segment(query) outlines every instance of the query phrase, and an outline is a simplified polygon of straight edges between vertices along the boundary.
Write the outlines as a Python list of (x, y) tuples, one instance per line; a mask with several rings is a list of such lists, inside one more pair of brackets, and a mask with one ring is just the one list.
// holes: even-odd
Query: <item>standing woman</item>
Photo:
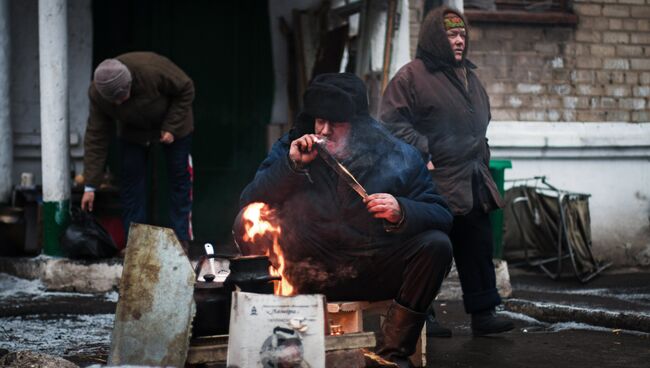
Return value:
[[(428, 13), (423, 22), (419, 35), (416, 59), (402, 67), (387, 86), (381, 104), (380, 119), (392, 133), (418, 149), (427, 165), (440, 192), (448, 201), (455, 218), (450, 237), (461, 284), (465, 309), (472, 317), (472, 332), (476, 336), (508, 331), (515, 326), (511, 322), (496, 315), (494, 308), (502, 302), (496, 287), (496, 280), (492, 256), (493, 251), (492, 234), (488, 213), (502, 206), (502, 200), (488, 169), (490, 156), (486, 133), (490, 117), (489, 98), (474, 71), (476, 67), (466, 58), (469, 38), (467, 24), (462, 14), (446, 7), (439, 7)], [(437, 323), (431, 306), (427, 321), (427, 334), (431, 336), (451, 336), (451, 332)]]

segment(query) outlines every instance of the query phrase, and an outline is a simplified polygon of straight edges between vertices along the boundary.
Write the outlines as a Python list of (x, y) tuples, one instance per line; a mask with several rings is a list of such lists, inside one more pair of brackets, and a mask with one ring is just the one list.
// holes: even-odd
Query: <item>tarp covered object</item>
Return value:
[(571, 258), (577, 275), (591, 274), (598, 271), (600, 264), (592, 254), (589, 206), (589, 195), (585, 194), (567, 192), (558, 190), (548, 184), (548, 188), (528, 186), (516, 186), (506, 191), (505, 198), (507, 204), (504, 210), (504, 256), (511, 261), (523, 258), (530, 262), (535, 259), (554, 257), (566, 257)]

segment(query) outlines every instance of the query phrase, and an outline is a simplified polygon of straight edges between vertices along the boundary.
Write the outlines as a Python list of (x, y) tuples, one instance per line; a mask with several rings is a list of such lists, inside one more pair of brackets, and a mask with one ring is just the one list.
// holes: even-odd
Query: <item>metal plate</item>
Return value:
[(193, 298), (194, 272), (172, 229), (133, 223), (130, 227), (122, 276), (120, 282), (120, 294), (117, 306), (108, 364), (113, 365), (172, 366), (181, 368), (185, 364), (191, 332), (191, 323), (195, 313), (195, 306)]

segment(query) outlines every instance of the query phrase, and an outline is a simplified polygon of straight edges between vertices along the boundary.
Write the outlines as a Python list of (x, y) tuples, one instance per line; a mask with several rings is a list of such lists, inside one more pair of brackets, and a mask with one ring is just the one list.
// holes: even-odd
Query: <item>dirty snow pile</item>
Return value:
[(96, 297), (92, 294), (88, 294), (69, 292), (61, 292), (47, 291), (45, 285), (39, 280), (28, 280), (20, 278), (4, 273), (0, 273), (0, 300), (9, 297), (28, 297), (37, 299), (57, 296)]
[[(0, 348), (12, 351), (31, 350), (54, 355), (83, 354), (94, 354), (106, 350), (110, 343), (110, 336), (113, 326), (114, 314), (78, 315), (63, 315), (39, 314), (36, 315), (0, 317)], [(67, 292), (48, 292), (40, 280), (27, 280), (15, 277), (11, 275), (0, 273), (0, 303), (23, 304), (33, 300), (54, 299), (61, 297), (90, 298), (97, 298), (98, 295)], [(117, 293), (112, 292), (104, 295), (104, 299), (108, 301), (117, 301)]]
[(114, 314), (102, 314), (100, 315), (77, 315), (59, 316), (51, 319), (41, 316), (28, 316), (0, 318), (0, 347), (10, 351), (31, 350), (56, 355), (65, 355), (94, 354), (99, 350), (105, 350), (110, 344), (110, 337), (114, 320)]

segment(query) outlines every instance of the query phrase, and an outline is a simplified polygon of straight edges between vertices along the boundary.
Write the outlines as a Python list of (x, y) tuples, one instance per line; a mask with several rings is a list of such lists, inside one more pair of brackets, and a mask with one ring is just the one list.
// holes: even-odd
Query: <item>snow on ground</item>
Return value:
[(101, 314), (99, 315), (78, 315), (58, 316), (54, 318), (35, 315), (16, 317), (0, 318), (0, 347), (10, 351), (29, 350), (56, 355), (91, 353), (98, 350), (105, 350), (110, 344), (110, 337), (113, 326), (114, 314)]
[(553, 324), (540, 321), (524, 314), (507, 311), (499, 311), (498, 313), (510, 319), (523, 321), (532, 325), (523, 328), (521, 332), (528, 333), (550, 333), (568, 330), (583, 330), (603, 332), (618, 334), (626, 334), (642, 336), (647, 336), (648, 334), (643, 332), (630, 330), (606, 328), (606, 327), (595, 326), (583, 323), (573, 322), (563, 322), (553, 323)]
[(596, 313), (609, 316), (614, 318), (622, 314), (628, 313), (640, 316), (650, 317), (650, 313), (617, 309), (606, 309), (594, 307), (571, 305), (557, 303), (533, 301), (515, 298), (511, 298), (509, 301), (530, 303), (539, 309), (557, 308), (559, 309), (570, 310), (586, 314), (592, 314)]
[(48, 298), (54, 296), (65, 296), (88, 297), (94, 297), (97, 295), (91, 294), (68, 292), (59, 292), (47, 291), (45, 285), (39, 280), (29, 280), (20, 278), (4, 273), (0, 273), (0, 299), (15, 297), (28, 297), (37, 299), (42, 298)]
[[(113, 326), (114, 314), (80, 315), (52, 315), (42, 314), (0, 318), (0, 348), (12, 351), (29, 350), (56, 355), (77, 354), (92, 354), (98, 351), (105, 351), (110, 343), (110, 336)], [(33, 300), (54, 299), (62, 297), (87, 298), (97, 298), (97, 294), (91, 294), (68, 292), (55, 292), (47, 291), (41, 280), (26, 280), (8, 274), (0, 273), (0, 302), (7, 302), (15, 304), (28, 303)], [(113, 291), (102, 295), (106, 301), (116, 302), (119, 294)]]
[(619, 290), (608, 288), (593, 288), (575, 289), (557, 288), (523, 285), (517, 285), (516, 288), (519, 291), (539, 292), (555, 294), (581, 295), (590, 296), (597, 296), (622, 300), (622, 301), (635, 302), (650, 306), (650, 290), (648, 287), (622, 288)]

